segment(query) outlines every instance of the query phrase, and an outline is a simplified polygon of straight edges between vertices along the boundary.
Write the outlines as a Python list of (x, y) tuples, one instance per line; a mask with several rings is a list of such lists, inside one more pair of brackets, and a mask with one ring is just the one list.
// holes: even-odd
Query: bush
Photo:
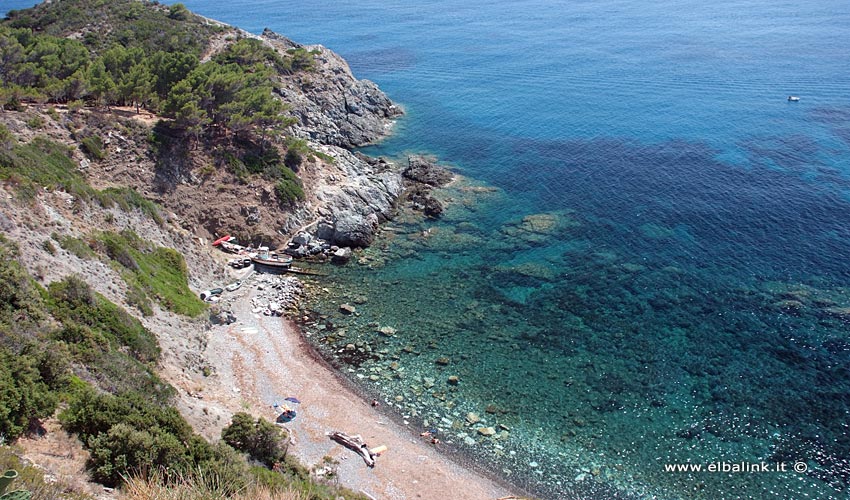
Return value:
[(159, 358), (160, 350), (156, 337), (136, 319), (129, 315), (126, 311), (91, 289), (88, 284), (78, 277), (71, 276), (49, 285), (50, 307), (52, 314), (66, 325), (60, 338), (69, 343), (82, 342), (97, 345), (101, 343), (98, 338), (106, 339), (117, 348), (126, 347), (132, 357), (144, 363), (156, 362)]
[(183, 3), (177, 3), (172, 5), (169, 9), (169, 17), (175, 20), (184, 21), (188, 19), (190, 12)]
[(55, 235), (54, 237), (58, 242), (61, 248), (71, 253), (81, 259), (92, 259), (96, 257), (95, 253), (86, 241), (70, 236), (63, 236)]
[(285, 443), (286, 437), (279, 428), (264, 419), (259, 418), (255, 421), (249, 414), (240, 412), (233, 416), (231, 424), (222, 430), (221, 435), (223, 441), (235, 449), (247, 453), (254, 459), (261, 462), (270, 468), (285, 457), (286, 449)]
[(0, 347), (0, 435), (13, 440), (29, 430), (38, 420), (48, 417), (56, 410), (57, 398), (48, 385), (42, 378), (38, 368), (37, 360), (31, 356), (25, 355), (15, 355)]
[(290, 148), (287, 152), (284, 158), (284, 162), (285, 166), (296, 172), (298, 171), (304, 159), (304, 158), (300, 151), (293, 148)]
[(160, 207), (155, 203), (145, 198), (134, 189), (129, 187), (121, 187), (117, 188), (107, 188), (100, 192), (100, 198), (102, 205), (108, 208), (111, 203), (116, 203), (123, 211), (128, 212), (134, 209), (138, 209), (148, 216), (158, 224), (162, 224), (164, 220), (161, 213)]
[(281, 173), (282, 177), (278, 180), (275, 186), (275, 192), (281, 205), (288, 204), (292, 204), (298, 201), (303, 201), (306, 197), (303, 189), (301, 180), (291, 170), (285, 169), (281, 169)]
[(66, 431), (76, 433), (91, 452), (91, 457), (87, 464), (96, 480), (104, 484), (114, 486), (121, 483), (123, 477), (151, 472), (161, 475), (159, 479), (164, 485), (174, 480), (191, 476), (199, 471), (218, 478), (231, 488), (240, 489), (246, 485), (247, 465), (234, 450), (225, 444), (211, 445), (193, 431), (175, 408), (160, 406), (149, 401), (139, 394), (130, 392), (117, 395), (97, 394), (90, 390), (82, 392), (59, 417)]
[(48, 239), (49, 240), (45, 240), (42, 244), (42, 248), (47, 252), (52, 255), (56, 255), (56, 249), (52, 242)]
[(103, 160), (106, 156), (103, 150), (104, 145), (99, 136), (95, 135), (83, 138), (80, 142), (82, 151), (91, 159), (96, 160)]
[(156, 427), (146, 428), (135, 428), (123, 423), (117, 423), (106, 432), (101, 433), (88, 440), (87, 444), (91, 454), (87, 464), (94, 480), (107, 486), (118, 486), (122, 481), (122, 476), (147, 470), (152, 470), (158, 467), (172, 467), (179, 468), (185, 461), (185, 447), (175, 436)]

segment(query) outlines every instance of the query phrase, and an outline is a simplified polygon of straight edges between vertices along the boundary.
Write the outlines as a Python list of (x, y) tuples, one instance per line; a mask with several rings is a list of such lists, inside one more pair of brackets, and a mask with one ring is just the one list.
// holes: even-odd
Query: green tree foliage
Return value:
[(247, 453), (254, 459), (263, 463), (268, 467), (272, 467), (276, 463), (284, 459), (287, 450), (284, 445), (286, 437), (278, 427), (262, 418), (255, 420), (247, 413), (240, 412), (233, 415), (231, 424), (223, 429), (221, 435), (223, 441), (235, 449)]
[(0, 434), (14, 440), (27, 430), (36, 421), (53, 413), (57, 400), (51, 389), (50, 384), (56, 383), (65, 365), (58, 361), (51, 366), (43, 348), (39, 350), (33, 342), (47, 317), (44, 311), (40, 292), (34, 281), (17, 261), (18, 247), (0, 235)]
[(90, 67), (87, 74), (87, 79), (91, 94), (96, 104), (104, 104), (109, 105), (116, 95), (116, 91), (117, 87), (110, 73), (108, 72), (103, 58), (98, 58)]
[(187, 77), (191, 71), (195, 69), (199, 63), (198, 58), (195, 54), (180, 52), (166, 52), (161, 50), (152, 53), (147, 59), (147, 63), (152, 79), (152, 86), (153, 94), (157, 97), (159, 101), (165, 101), (168, 97), (173, 87)]
[(183, 8), (174, 6), (170, 8), (154, 2), (131, 0), (63, 0), (59, 2), (44, 2), (30, 9), (10, 12), (6, 24), (13, 27), (28, 28), (37, 32), (59, 37), (66, 37), (73, 33), (83, 33), (83, 42), (94, 51), (99, 52), (117, 43), (129, 47), (142, 47), (149, 53), (158, 50), (199, 54), (205, 48), (210, 36), (225, 29), (191, 15)]
[(169, 8), (169, 12), (168, 16), (172, 19), (183, 21), (187, 20), (191, 14), (184, 4), (180, 3), (176, 3)]
[(49, 416), (56, 410), (57, 397), (42, 378), (38, 368), (38, 360), (26, 354), (13, 354), (0, 346), (0, 434), (9, 439), (16, 439), (31, 427), (34, 422)]
[[(200, 49), (213, 31), (222, 29), (202, 24), (179, 2), (166, 9), (122, 0), (103, 2), (92, 0), (63, 0), (60, 7), (44, 3), (24, 13), (10, 13), (10, 21), (0, 26), (0, 77), (3, 81), (0, 104), (7, 108), (18, 108), (23, 101), (36, 100), (65, 103), (83, 98), (96, 105), (145, 107), (164, 113), (175, 120), (175, 126), (196, 141), (206, 134), (257, 137), (261, 150), (266, 148), (269, 139), (294, 122), (294, 118), (285, 116), (286, 107), (273, 94), (273, 74), (312, 70), (315, 53), (302, 48), (291, 49), (284, 55), (255, 39), (242, 39), (232, 44), (210, 61), (199, 64)], [(91, 19), (98, 19), (110, 27), (106, 36), (93, 35), (88, 24)], [(79, 31), (87, 33), (82, 42), (60, 36)]]

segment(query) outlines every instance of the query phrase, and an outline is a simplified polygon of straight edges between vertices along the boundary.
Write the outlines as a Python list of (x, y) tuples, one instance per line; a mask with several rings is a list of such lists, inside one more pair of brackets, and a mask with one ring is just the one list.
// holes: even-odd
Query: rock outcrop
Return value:
[(334, 159), (333, 165), (340, 175), (331, 175), (324, 177), (314, 190), (319, 205), (316, 211), (324, 220), (315, 227), (315, 236), (339, 247), (365, 247), (371, 244), (379, 224), (391, 218), (403, 187), (401, 175), (393, 165), (383, 160), (366, 157), (338, 147), (328, 146), (321, 146), (317, 148)]
[(408, 161), (408, 166), (404, 169), (402, 174), (408, 189), (407, 200), (413, 208), (423, 212), (426, 217), (439, 218), (444, 210), (441, 202), (432, 196), (432, 188), (444, 186), (450, 182), (454, 176), (448, 169), (436, 164), (433, 160), (420, 156), (409, 156)]
[(355, 79), (346, 61), (335, 53), (320, 45), (303, 46), (267, 29), (262, 33), (262, 38), (281, 50), (303, 48), (314, 53), (315, 67), (312, 71), (299, 73), (283, 78), (283, 84), (278, 90), (279, 95), (291, 107), (290, 113), (299, 120), (292, 128), (296, 135), (315, 142), (348, 148), (362, 146), (389, 135), (392, 124), (392, 119), (402, 114), (401, 108), (397, 106), (371, 81)]
[(453, 174), (447, 169), (437, 164), (433, 161), (423, 156), (410, 156), (408, 159), (408, 166), (403, 170), (403, 175), (406, 179), (436, 187), (443, 186), (448, 183), (453, 179)]

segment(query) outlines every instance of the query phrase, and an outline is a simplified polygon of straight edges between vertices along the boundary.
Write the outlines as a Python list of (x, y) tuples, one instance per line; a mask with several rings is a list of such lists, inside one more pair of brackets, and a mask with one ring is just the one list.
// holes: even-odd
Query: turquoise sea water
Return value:
[[(434, 429), (448, 448), (545, 498), (850, 498), (850, 87), (850, 10), (843, 1), (564, 1), (338, 1), (186, 0), (189, 9), (258, 33), (266, 26), (301, 43), (321, 43), (345, 56), (357, 76), (375, 81), (407, 110), (393, 137), (365, 152), (396, 157), (412, 152), (432, 152), (469, 179), (440, 193), (449, 209), (439, 223), (403, 216), (364, 257), (363, 263), (334, 269), (314, 307), (324, 316), (308, 326), (312, 338), (355, 382), (386, 400), (415, 430)], [(785, 472), (668, 472), (664, 464), (708, 464), (785, 463)], [(341, 301), (356, 304), (357, 315), (344, 317), (336, 308)], [(481, 427), (495, 427), (496, 437), (479, 434)], [(481, 423), (468, 424), (469, 412), (478, 413)]]

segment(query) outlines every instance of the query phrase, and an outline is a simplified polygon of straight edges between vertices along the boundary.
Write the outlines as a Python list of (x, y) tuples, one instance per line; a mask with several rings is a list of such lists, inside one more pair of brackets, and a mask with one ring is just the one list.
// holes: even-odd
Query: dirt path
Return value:
[[(272, 404), (284, 402), (284, 398), (295, 395), (302, 403), (294, 406), (298, 415), (287, 424), (296, 442), (290, 449), (304, 464), (317, 464), (327, 455), (339, 461), (338, 471), (340, 483), (356, 491), (362, 491), (378, 499), (497, 499), (511, 493), (493, 482), (455, 464), (435, 451), (430, 444), (416, 437), (378, 412), (342, 383), (330, 369), (316, 359), (295, 326), (281, 319), (252, 313), (250, 298), (257, 293), (253, 282), (245, 285), (233, 308), (238, 321), (231, 325), (213, 327), (204, 357), (216, 368), (216, 374), (208, 379), (202, 392), (202, 407), (212, 406), (227, 410), (220, 412), (219, 427), (228, 424), (227, 411), (244, 411), (273, 420), (276, 416)], [(325, 434), (330, 431), (340, 431), (350, 434), (360, 434), (370, 447), (386, 445), (389, 450), (377, 458), (375, 468), (369, 469), (360, 457), (330, 440)]]

